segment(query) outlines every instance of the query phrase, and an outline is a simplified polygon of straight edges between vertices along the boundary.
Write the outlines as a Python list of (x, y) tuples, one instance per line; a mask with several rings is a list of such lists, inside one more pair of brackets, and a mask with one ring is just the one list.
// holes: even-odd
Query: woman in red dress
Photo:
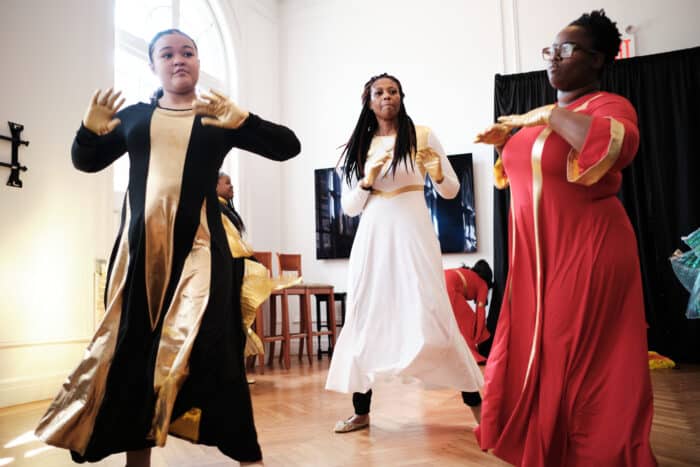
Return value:
[[(602, 10), (585, 14), (558, 33), (553, 44), (543, 49), (550, 84), (557, 89), (557, 103), (519, 115), (498, 118), (499, 122), (477, 136), (477, 141), (494, 144), (502, 155), (495, 167), (496, 185), (511, 187), (509, 273), (494, 342), (486, 368), (482, 419), (476, 433), (480, 446), (513, 464), (525, 466), (656, 466), (649, 440), (653, 409), (652, 392), (647, 364), (647, 343), (641, 278), (635, 234), (626, 213), (616, 195), (621, 185), (621, 170), (633, 161), (639, 142), (636, 111), (624, 97), (599, 91), (599, 79), (603, 66), (612, 62), (618, 50), (621, 35)], [(521, 129), (509, 139), (512, 127)]]
[[(488, 302), (488, 293), (492, 285), (492, 272), (488, 262), (479, 259), (471, 269), (464, 265), (460, 268), (445, 270), (445, 277), (448, 293), (454, 314), (461, 332), (476, 361), (481, 364), (487, 359), (479, 353), (477, 346), (489, 338), (490, 334), (486, 327), (486, 312), (485, 307)], [(476, 305), (476, 313), (469, 304), (468, 301), (474, 301)]]

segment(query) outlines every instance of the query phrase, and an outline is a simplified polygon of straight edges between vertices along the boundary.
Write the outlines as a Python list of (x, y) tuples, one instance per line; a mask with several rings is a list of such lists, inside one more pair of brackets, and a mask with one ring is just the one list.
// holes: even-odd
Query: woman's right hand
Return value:
[(98, 89), (93, 95), (87, 110), (83, 119), (83, 125), (92, 132), (100, 135), (104, 135), (114, 130), (121, 122), (118, 118), (114, 118), (114, 116), (124, 102), (124, 97), (117, 102), (122, 92), (113, 93), (113, 89), (111, 88), (103, 93)]
[(392, 160), (392, 154), (388, 153), (382, 157), (370, 163), (365, 176), (361, 181), (360, 184), (363, 188), (368, 189), (372, 186), (380, 172), (388, 160)]

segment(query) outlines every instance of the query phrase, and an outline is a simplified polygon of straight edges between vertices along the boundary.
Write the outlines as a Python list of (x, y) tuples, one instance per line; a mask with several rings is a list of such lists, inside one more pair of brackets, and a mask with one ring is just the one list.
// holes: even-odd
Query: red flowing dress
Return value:
[[(488, 339), (490, 335), (485, 325), (486, 321), (485, 306), (488, 295), (488, 287), (485, 281), (471, 269), (459, 268), (445, 270), (445, 277), (448, 293), (454, 314), (461, 332), (476, 361), (482, 363), (487, 359), (478, 352), (477, 345)], [(476, 313), (469, 304), (468, 300), (476, 301)]]
[(475, 433), (482, 449), (493, 449), (494, 454), (511, 463), (523, 466), (628, 466), (640, 467), (657, 465), (649, 441), (653, 410), (653, 398), (647, 359), (646, 329), (641, 277), (635, 234), (624, 208), (616, 196), (621, 184), (621, 169), (631, 163), (639, 144), (636, 111), (622, 96), (600, 92), (583, 96), (566, 108), (594, 117), (580, 154), (550, 128), (542, 126), (523, 128), (509, 140), (495, 168), (496, 184), (510, 184), (509, 273), (493, 345), (486, 365), (482, 421)]

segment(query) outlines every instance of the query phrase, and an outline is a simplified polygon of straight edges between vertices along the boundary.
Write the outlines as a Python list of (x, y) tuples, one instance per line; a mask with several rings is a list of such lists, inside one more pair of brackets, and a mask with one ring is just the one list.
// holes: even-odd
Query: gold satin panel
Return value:
[(578, 163), (579, 153), (572, 149), (567, 156), (567, 181), (575, 183), (590, 186), (596, 183), (612, 168), (619, 158), (625, 134), (625, 128), (623, 124), (612, 117), (608, 117), (610, 120), (610, 135), (608, 147), (606, 153), (598, 162), (582, 172)]
[(154, 372), (154, 390), (157, 396), (151, 429), (147, 438), (155, 440), (157, 446), (163, 446), (166, 440), (173, 408), (178, 392), (185, 380), (189, 370), (189, 357), (209, 300), (211, 277), (211, 238), (206, 215), (206, 199), (200, 209), (200, 223), (194, 238), (192, 248), (185, 261), (182, 272), (171, 302), (164, 316), (161, 334)]
[(75, 370), (67, 378), (58, 394), (45, 414), (40, 421), (35, 432), (37, 437), (48, 444), (72, 450), (84, 455), (93, 430), (96, 417), (104, 397), (106, 381), (115, 349), (122, 311), (122, 294), (124, 289), (129, 260), (129, 251), (128, 234), (130, 219), (130, 209), (127, 192), (126, 197), (124, 226), (108, 285), (106, 311), (91, 342), (85, 351), (83, 359)]
[(270, 296), (273, 290), (280, 290), (300, 284), (303, 280), (302, 277), (287, 278), (281, 277), (274, 279), (270, 278), (270, 272), (261, 263), (246, 259), (244, 262), (244, 275), (241, 290), (241, 302), (242, 324), (247, 336), (244, 357), (260, 354), (264, 354), (264, 347), (262, 342), (258, 335), (251, 328), (251, 327), (256, 318), (256, 311)]
[(169, 433), (178, 437), (189, 440), (195, 443), (199, 441), (199, 428), (201, 420), (201, 409), (197, 408), (193, 408), (171, 423), (170, 426)]
[(150, 130), (151, 149), (146, 187), (145, 208), (145, 266), (146, 288), (151, 328), (155, 329), (160, 318), (165, 294), (170, 278), (172, 267), (173, 243), (175, 217), (179, 203), (184, 165), (195, 114), (191, 111), (171, 111), (158, 108), (153, 113)]
[(542, 294), (543, 290), (542, 277), (542, 256), (541, 242), (539, 228), (539, 207), (541, 199), (543, 186), (542, 163), (542, 159), (545, 142), (552, 132), (551, 128), (547, 126), (542, 131), (533, 144), (531, 156), (532, 174), (533, 219), (536, 261), (536, 312), (532, 343), (527, 368), (523, 385), (523, 391), (527, 385), (536, 350), (537, 343), (539, 339), (539, 324), (541, 319), (542, 307)]
[(261, 264), (251, 260), (244, 260), (244, 275), (241, 288), (241, 302), (242, 324), (246, 334), (246, 343), (243, 356), (247, 357), (253, 355), (264, 354), (264, 346), (260, 338), (251, 328), (252, 325), (256, 318), (256, 312), (259, 306), (270, 297), (275, 284), (270, 277), (269, 271)]

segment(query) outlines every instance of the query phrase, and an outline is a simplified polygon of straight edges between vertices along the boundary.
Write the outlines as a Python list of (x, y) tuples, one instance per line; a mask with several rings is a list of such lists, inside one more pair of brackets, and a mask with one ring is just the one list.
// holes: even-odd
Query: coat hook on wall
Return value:
[(8, 187), (9, 186), (20, 188), (22, 187), (22, 182), (19, 177), (21, 171), (27, 171), (27, 167), (19, 164), (19, 146), (22, 145), (28, 146), (30, 142), (21, 140), (20, 135), (24, 128), (23, 125), (7, 121), (10, 128), (11, 137), (0, 135), (0, 139), (6, 140), (12, 143), (11, 163), (0, 162), (0, 166), (10, 168), (11, 172), (7, 182)]

